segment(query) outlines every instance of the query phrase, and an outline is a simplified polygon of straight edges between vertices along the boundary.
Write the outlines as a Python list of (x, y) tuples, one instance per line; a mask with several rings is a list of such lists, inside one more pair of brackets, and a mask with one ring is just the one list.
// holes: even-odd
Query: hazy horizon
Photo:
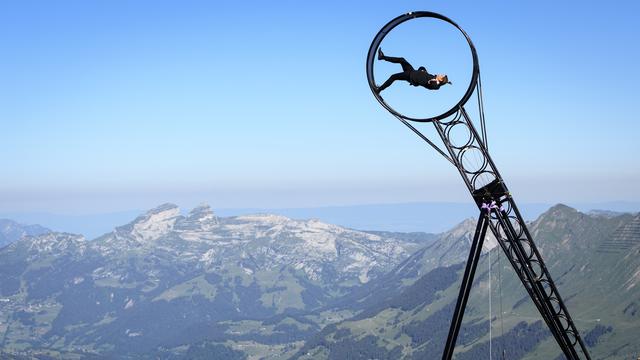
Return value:
[[(448, 230), (468, 218), (475, 218), (478, 210), (472, 202), (418, 202), (367, 204), (313, 207), (283, 208), (220, 208), (206, 202), (191, 205), (176, 204), (184, 216), (193, 208), (202, 204), (210, 205), (216, 216), (224, 217), (262, 213), (281, 215), (297, 220), (318, 219), (324, 222), (360, 230), (403, 232), (415, 232), (440, 233)], [(8, 219), (27, 225), (37, 224), (54, 230), (84, 235), (89, 240), (112, 231), (115, 227), (127, 224), (139, 216), (161, 204), (148, 208), (101, 213), (67, 214), (45, 213), (41, 212), (23, 213), (0, 212), (0, 219)], [(568, 203), (564, 204), (583, 212), (594, 210), (635, 213), (640, 212), (640, 202), (604, 202), (600, 203)], [(518, 204), (525, 220), (533, 220), (557, 203), (525, 203)]]

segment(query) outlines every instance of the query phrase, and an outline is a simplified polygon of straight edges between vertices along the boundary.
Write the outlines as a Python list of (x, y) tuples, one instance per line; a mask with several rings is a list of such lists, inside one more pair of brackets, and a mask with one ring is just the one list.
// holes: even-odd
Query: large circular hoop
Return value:
[[(417, 11), (408, 13), (397, 17), (385, 25), (377, 34), (371, 44), (368, 54), (366, 64), (367, 79), (371, 90), (378, 102), (385, 108), (394, 115), (410, 121), (425, 122), (431, 122), (445, 119), (453, 114), (468, 101), (476, 87), (478, 79), (479, 71), (478, 57), (474, 46), (471, 40), (464, 30), (452, 20), (440, 14), (426, 11)], [(387, 34), (397, 26), (404, 22), (417, 18), (423, 18), (423, 17), (439, 19), (452, 25), (460, 31), (465, 38), (471, 51), (473, 62), (473, 70), (469, 86), (466, 92), (456, 105), (449, 110), (437, 116), (428, 118), (415, 118), (404, 115), (397, 111), (388, 104), (385, 101), (376, 91), (376, 85), (373, 72), (374, 63), (377, 51)]]

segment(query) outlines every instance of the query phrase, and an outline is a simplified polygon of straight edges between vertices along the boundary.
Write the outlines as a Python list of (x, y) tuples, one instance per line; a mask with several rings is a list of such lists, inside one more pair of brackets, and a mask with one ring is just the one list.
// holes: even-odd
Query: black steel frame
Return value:
[[(477, 87), (479, 76), (479, 69), (476, 50), (467, 34), (453, 21), (439, 14), (428, 12), (413, 12), (395, 18), (382, 28), (372, 42), (367, 59), (367, 74), (370, 87), (376, 98), (383, 106), (448, 160), (457, 168), (480, 211), (478, 222), (446, 344), (442, 359), (450, 360), (452, 357), (487, 229), (490, 229), (567, 359), (571, 360), (590, 359), (587, 349), (566, 307), (517, 206), (488, 152), (485, 138), (478, 134), (469, 115), (464, 107), (475, 90), (478, 94), (478, 107), (482, 106), (481, 92)], [(456, 106), (441, 115), (433, 118), (417, 119), (404, 116), (388, 106), (375, 90), (376, 85), (373, 75), (373, 67), (376, 52), (384, 38), (392, 28), (404, 22), (418, 17), (429, 17), (445, 21), (459, 29), (468, 41), (474, 61), (473, 75), (467, 92)], [(420, 131), (407, 121), (431, 122), (445, 147), (447, 152), (440, 149)], [(469, 161), (472, 155), (476, 159), (480, 159), (479, 163)], [(453, 136), (452, 131), (455, 127), (457, 136)]]
[(486, 212), (481, 210), (478, 220), (464, 274), (452, 321), (448, 335), (448, 340), (442, 357), (448, 359), (452, 357), (455, 344), (455, 340), (458, 336), (464, 313), (469, 296), (475, 274), (480, 257), (488, 226), (490, 221), (489, 216), (490, 208)]

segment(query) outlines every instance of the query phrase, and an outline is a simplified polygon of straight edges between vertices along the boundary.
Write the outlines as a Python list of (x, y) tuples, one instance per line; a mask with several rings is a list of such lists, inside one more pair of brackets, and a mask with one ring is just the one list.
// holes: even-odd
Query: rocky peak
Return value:
[(154, 240), (172, 230), (176, 221), (181, 218), (178, 206), (173, 204), (163, 204), (151, 210), (135, 219), (133, 222), (116, 230), (120, 233), (125, 232), (140, 241)]
[(536, 229), (534, 233), (534, 239), (537, 235), (537, 232), (542, 231), (554, 231), (554, 229), (560, 229), (565, 228), (589, 217), (575, 209), (563, 204), (557, 204), (539, 216), (535, 221), (532, 227)]
[(564, 204), (556, 204), (550, 208), (544, 213), (540, 217), (550, 216), (553, 217), (566, 219), (577, 215), (581, 213), (577, 210)]
[(215, 215), (208, 204), (201, 204), (190, 211), (187, 217), (182, 219), (176, 223), (175, 228), (177, 230), (199, 230), (206, 231), (210, 230), (219, 224), (218, 218)]
[(187, 218), (196, 220), (201, 219), (206, 219), (213, 218), (215, 217), (213, 212), (208, 204), (204, 203), (202, 203), (191, 210), (188, 215)]
[[(460, 242), (466, 248), (470, 246), (474, 237), (477, 224), (477, 219), (469, 218), (463, 221), (444, 234), (440, 241), (447, 242), (455, 241), (456, 242)], [(490, 229), (488, 229), (483, 246), (483, 252), (490, 250), (497, 246), (497, 241)]]
[(468, 236), (472, 238), (477, 224), (477, 219), (473, 218), (468, 218), (463, 221), (455, 226), (450, 230), (446, 232), (446, 235), (454, 238), (458, 238)]

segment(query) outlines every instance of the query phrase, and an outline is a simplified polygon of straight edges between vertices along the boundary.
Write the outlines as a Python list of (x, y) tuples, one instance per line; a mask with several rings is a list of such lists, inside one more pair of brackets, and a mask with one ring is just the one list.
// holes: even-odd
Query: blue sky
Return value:
[[(637, 112), (640, 55), (637, 16), (640, 5), (634, 1), (603, 3), (408, 1), (320, 1), (316, 2), (156, 1), (19, 1), (0, 4), (0, 103), (2, 171), (0, 175), (0, 211), (86, 213), (148, 208), (165, 201), (190, 206), (206, 200), (214, 207), (295, 207), (423, 201), (469, 201), (469, 197), (457, 172), (379, 106), (369, 91), (364, 71), (365, 54), (374, 35), (389, 19), (411, 10), (432, 10), (453, 18), (469, 33), (479, 52), (492, 157), (518, 200), (532, 202), (640, 201), (639, 125)], [(419, 37), (406, 42), (428, 47)]]

